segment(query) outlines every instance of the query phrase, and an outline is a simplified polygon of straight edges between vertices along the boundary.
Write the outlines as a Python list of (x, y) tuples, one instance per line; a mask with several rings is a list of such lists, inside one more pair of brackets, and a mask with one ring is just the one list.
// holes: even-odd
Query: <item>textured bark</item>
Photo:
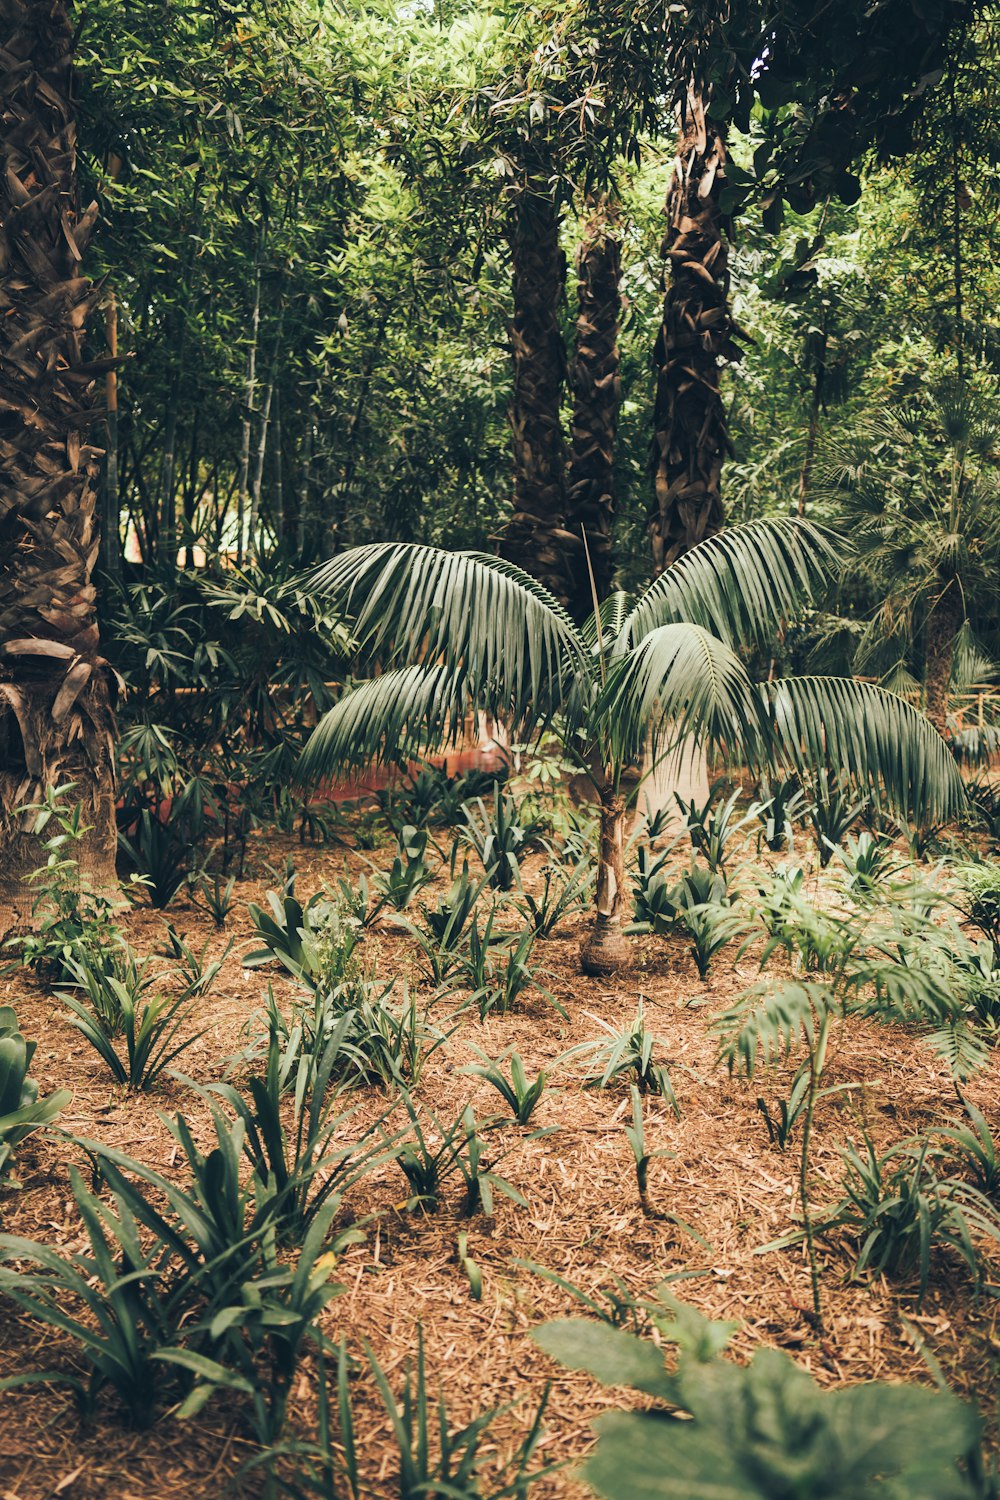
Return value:
[(571, 563), (569, 607), (576, 620), (584, 620), (592, 611), (592, 589), (580, 537), (584, 533), (599, 601), (609, 594), (613, 575), (612, 532), (614, 509), (613, 465), (618, 414), (621, 402), (618, 337), (621, 303), (620, 290), (621, 248), (613, 218), (606, 209), (597, 209), (586, 225), (577, 256), (578, 300), (575, 355), (571, 377), (574, 399), (567, 493), (566, 530), (574, 540), (565, 553)]
[(725, 185), (726, 146), (718, 127), (706, 121), (704, 100), (692, 96), (686, 111), (665, 206), (668, 228), (662, 252), (670, 262), (663, 320), (653, 356), (657, 371), (652, 464), (655, 490), (648, 523), (655, 574), (659, 574), (686, 550), (721, 529), (724, 519), (720, 485), (723, 462), (731, 450), (720, 386), (721, 364), (740, 357), (728, 300), (729, 286), (727, 223), (719, 202)]
[(565, 506), (565, 455), (560, 410), (567, 363), (559, 317), (565, 286), (565, 259), (559, 243), (559, 214), (544, 178), (529, 177), (512, 204), (507, 227), (513, 275), (513, 315), (510, 332), (513, 367), (513, 389), (509, 417), (512, 434), (513, 480), (512, 514), (499, 545), (500, 554), (530, 573), (567, 606), (570, 592), (566, 555)]
[(928, 616), (925, 635), (925, 709), (927, 717), (943, 736), (947, 736), (947, 711), (950, 681), (954, 657), (956, 638), (963, 622), (964, 612), (958, 585), (953, 580), (939, 596)]
[(625, 883), (624, 842), (626, 802), (611, 786), (605, 785), (600, 790), (601, 801), (600, 846), (597, 879), (597, 913), (594, 926), (581, 948), (580, 961), (585, 973), (598, 976), (611, 974), (621, 967), (627, 953), (622, 927), (626, 890)]
[(95, 385), (110, 361), (85, 362), (82, 346), (85, 320), (96, 296), (81, 272), (81, 256), (97, 215), (96, 204), (80, 213), (76, 185), (76, 135), (71, 106), (71, 30), (64, 0), (0, 0), (0, 144), (4, 169), (0, 176), (0, 710), (0, 803), (5, 817), (0, 843), (0, 885), (14, 881), (27, 857), (21, 825), (10, 817), (12, 808), (37, 798), (46, 786), (73, 780), (94, 832), (82, 860), (99, 879), (113, 879), (114, 827), (112, 785), (113, 745), (106, 664), (100, 656), (92, 570), (98, 553), (97, 502), (101, 451), (86, 440), (95, 416)]

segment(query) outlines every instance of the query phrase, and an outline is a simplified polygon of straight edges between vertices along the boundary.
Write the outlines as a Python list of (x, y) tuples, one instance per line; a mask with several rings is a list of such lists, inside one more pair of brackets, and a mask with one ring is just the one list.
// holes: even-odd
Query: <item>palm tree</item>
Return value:
[(729, 530), (694, 548), (661, 575), (635, 602), (615, 592), (582, 629), (538, 582), (511, 563), (480, 553), (453, 553), (413, 544), (381, 543), (352, 550), (317, 568), (312, 585), (349, 614), (359, 643), (384, 659), (385, 673), (349, 691), (318, 723), (299, 765), (302, 779), (325, 776), (378, 759), (392, 762), (455, 741), (470, 707), (500, 716), (525, 741), (550, 731), (594, 786), (601, 813), (595, 924), (580, 953), (586, 973), (612, 973), (624, 958), (626, 769), (638, 759), (648, 735), (661, 736), (665, 755), (685, 734), (714, 745), (734, 761), (802, 770), (833, 765), (874, 796), (921, 819), (951, 814), (964, 800), (958, 772), (940, 737), (906, 701), (882, 689), (845, 679), (805, 677), (754, 685), (736, 647), (772, 637), (778, 624), (824, 587), (836, 555), (824, 533), (806, 521), (756, 521)]
[(956, 661), (983, 654), (961, 649), (971, 645), (970, 621), (975, 612), (984, 618), (1000, 598), (1000, 490), (994, 466), (1000, 431), (995, 395), (977, 392), (959, 381), (940, 386), (929, 402), (904, 404), (865, 420), (844, 446), (826, 457), (817, 494), (838, 505), (847, 531), (855, 540), (857, 573), (878, 602), (861, 636), (854, 662), (858, 668), (880, 668), (888, 681), (903, 682), (913, 652), (922, 653), (925, 714), (942, 734), (946, 734), (948, 701)]
[(97, 879), (113, 879), (112, 715), (109, 708), (106, 665), (99, 655), (93, 572), (98, 546), (95, 512), (100, 451), (86, 441), (94, 417), (95, 377), (105, 366), (85, 361), (82, 327), (96, 294), (80, 270), (81, 256), (96, 218), (96, 203), (81, 214), (76, 181), (76, 134), (72, 103), (72, 29), (64, 0), (0, 0), (5, 55), (0, 88), (0, 299), (3, 309), (0, 357), (0, 807), (3, 813), (3, 896), (16, 892), (25, 861), (38, 862), (10, 813), (59, 781), (74, 781), (94, 832), (83, 859)]

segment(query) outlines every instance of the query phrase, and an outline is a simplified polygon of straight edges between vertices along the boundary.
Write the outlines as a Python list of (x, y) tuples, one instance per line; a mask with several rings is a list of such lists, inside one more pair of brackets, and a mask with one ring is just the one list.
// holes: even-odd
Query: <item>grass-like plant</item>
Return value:
[[(516, 1051), (510, 1050), (497, 1059), (492, 1059), (481, 1049), (473, 1045), (473, 1049), (481, 1058), (483, 1062), (461, 1069), (465, 1073), (480, 1077), (491, 1084), (506, 1102), (516, 1123), (525, 1126), (547, 1089), (547, 1075), (542, 1069), (533, 1080), (529, 1079), (521, 1057)], [(502, 1065), (509, 1058), (509, 1078), (503, 1071)]]
[(580, 954), (590, 973), (614, 972), (624, 959), (626, 775), (652, 739), (664, 756), (688, 735), (760, 769), (808, 772), (834, 765), (863, 796), (874, 796), (921, 821), (950, 814), (965, 804), (961, 779), (942, 739), (909, 703), (883, 689), (851, 679), (804, 677), (754, 684), (738, 648), (766, 640), (825, 587), (836, 558), (830, 538), (807, 521), (763, 520), (727, 529), (679, 557), (636, 601), (613, 594), (582, 629), (532, 577), (501, 558), (384, 542), (347, 551), (315, 571), (312, 587), (350, 615), (358, 642), (389, 669), (347, 692), (315, 728), (299, 766), (302, 778), (326, 777), (373, 761), (415, 756), (455, 740), (471, 707), (506, 720), (512, 739), (528, 743), (550, 732), (580, 773), (590, 779), (601, 810), (595, 925)]
[(655, 1061), (652, 1054), (659, 1041), (647, 1027), (642, 998), (630, 1025), (618, 1030), (601, 1017), (588, 1013), (606, 1034), (606, 1038), (577, 1044), (561, 1056), (560, 1061), (573, 1057), (584, 1056), (591, 1062), (586, 1081), (589, 1087), (606, 1088), (625, 1077), (635, 1083), (640, 1092), (660, 1095), (669, 1103), (676, 1116), (680, 1119), (680, 1109), (666, 1065)]
[(585, 856), (566, 871), (552, 861), (547, 862), (540, 871), (541, 889), (537, 894), (530, 894), (519, 884), (520, 898), (516, 904), (518, 910), (530, 924), (535, 937), (546, 940), (570, 916), (586, 908), (595, 871), (593, 860)]
[(496, 1172), (495, 1165), (484, 1149), (484, 1132), (496, 1126), (496, 1120), (477, 1121), (471, 1105), (466, 1105), (451, 1125), (444, 1125), (427, 1105), (419, 1112), (408, 1092), (401, 1095), (409, 1118), (411, 1130), (407, 1137), (391, 1150), (412, 1191), (407, 1206), (434, 1213), (441, 1207), (445, 1185), (456, 1178), (463, 1184), (461, 1211), (470, 1216), (480, 1211), (492, 1216), (495, 1189), (521, 1206), (527, 1206), (524, 1197), (505, 1179)]
[(412, 825), (404, 825), (399, 833), (397, 851), (389, 871), (375, 875), (376, 887), (380, 893), (383, 904), (388, 904), (398, 911), (407, 908), (417, 893), (432, 879), (432, 873), (425, 860), (428, 838), (426, 830)]
[(148, 960), (138, 965), (130, 953), (117, 966), (117, 973), (103, 970), (96, 959), (68, 960), (67, 967), (89, 1004), (67, 990), (60, 997), (71, 1012), (71, 1022), (106, 1063), (115, 1081), (135, 1091), (150, 1091), (181, 1054), (204, 1034), (205, 1030), (177, 1039), (193, 1008), (194, 998), (189, 986), (176, 995), (160, 994), (146, 1000), (146, 991), (163, 977), (147, 973)]

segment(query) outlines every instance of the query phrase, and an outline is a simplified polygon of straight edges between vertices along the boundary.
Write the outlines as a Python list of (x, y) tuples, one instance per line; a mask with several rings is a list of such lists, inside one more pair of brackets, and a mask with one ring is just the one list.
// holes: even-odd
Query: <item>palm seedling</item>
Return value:
[(26, 1041), (19, 1029), (15, 1012), (11, 1007), (3, 1006), (0, 1010), (0, 1183), (4, 1179), (15, 1149), (33, 1131), (51, 1123), (71, 1100), (72, 1096), (67, 1090), (60, 1090), (46, 1098), (40, 1100), (38, 1084), (27, 1076), (37, 1043)]
[[(522, 1059), (516, 1051), (512, 1051), (494, 1060), (490, 1059), (484, 1051), (473, 1044), (473, 1049), (482, 1059), (481, 1064), (467, 1066), (462, 1072), (483, 1078), (497, 1090), (508, 1105), (516, 1122), (522, 1125), (527, 1124), (536, 1106), (546, 1092), (547, 1076), (542, 1069), (534, 1080), (529, 1080)], [(510, 1078), (503, 1073), (502, 1064), (508, 1055), (510, 1066)]]
[(965, 802), (960, 777), (944, 743), (923, 717), (902, 698), (870, 684), (832, 677), (800, 677), (755, 685), (738, 648), (771, 639), (779, 626), (825, 587), (836, 557), (828, 536), (806, 521), (761, 520), (723, 532), (685, 553), (634, 602), (619, 592), (581, 629), (543, 587), (513, 564), (481, 553), (451, 553), (422, 545), (387, 543), (352, 549), (317, 569), (311, 587), (350, 614), (357, 641), (387, 667), (381, 675), (359, 684), (323, 716), (307, 744), (298, 772), (304, 780), (340, 774), (348, 767), (418, 755), (457, 739), (471, 707), (506, 721), (512, 740), (530, 742), (551, 731), (565, 755), (592, 784), (601, 812), (595, 924), (580, 953), (585, 971), (611, 973), (624, 961), (627, 894), (624, 866), (627, 803), (635, 780), (625, 775), (651, 742), (663, 758), (688, 736), (750, 766), (806, 773), (834, 765), (860, 791), (924, 822), (956, 812)]

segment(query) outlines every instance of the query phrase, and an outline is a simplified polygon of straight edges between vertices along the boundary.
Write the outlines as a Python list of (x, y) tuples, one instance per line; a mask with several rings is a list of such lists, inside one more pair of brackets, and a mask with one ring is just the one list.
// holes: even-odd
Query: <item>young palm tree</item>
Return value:
[(880, 688), (842, 678), (800, 678), (754, 685), (736, 647), (772, 637), (777, 626), (825, 585), (835, 555), (824, 533), (807, 522), (777, 519), (733, 528), (691, 549), (634, 601), (614, 593), (582, 629), (534, 579), (508, 562), (477, 553), (453, 553), (411, 544), (381, 543), (350, 551), (318, 568), (312, 584), (348, 612), (361, 645), (381, 655), (387, 671), (349, 691), (320, 721), (301, 759), (302, 778), (324, 776), (377, 759), (392, 761), (447, 744), (460, 734), (470, 706), (506, 719), (513, 735), (530, 740), (549, 730), (594, 785), (601, 811), (595, 925), (580, 954), (587, 973), (611, 973), (624, 957), (626, 768), (638, 761), (651, 731), (667, 755), (685, 734), (715, 745), (734, 761), (803, 770), (832, 765), (873, 795), (919, 819), (948, 816), (964, 797), (955, 764), (937, 733), (906, 701)]
[(1000, 599), (1000, 491), (994, 466), (1000, 431), (995, 399), (956, 381), (939, 389), (929, 404), (902, 405), (866, 420), (841, 451), (827, 456), (817, 493), (840, 506), (848, 532), (855, 539), (857, 571), (879, 601), (862, 635), (855, 658), (859, 670), (883, 670), (888, 681), (903, 680), (914, 649), (922, 657), (925, 712), (943, 734), (956, 658), (982, 654), (960, 650), (968, 641), (968, 623), (975, 613), (987, 618)]

